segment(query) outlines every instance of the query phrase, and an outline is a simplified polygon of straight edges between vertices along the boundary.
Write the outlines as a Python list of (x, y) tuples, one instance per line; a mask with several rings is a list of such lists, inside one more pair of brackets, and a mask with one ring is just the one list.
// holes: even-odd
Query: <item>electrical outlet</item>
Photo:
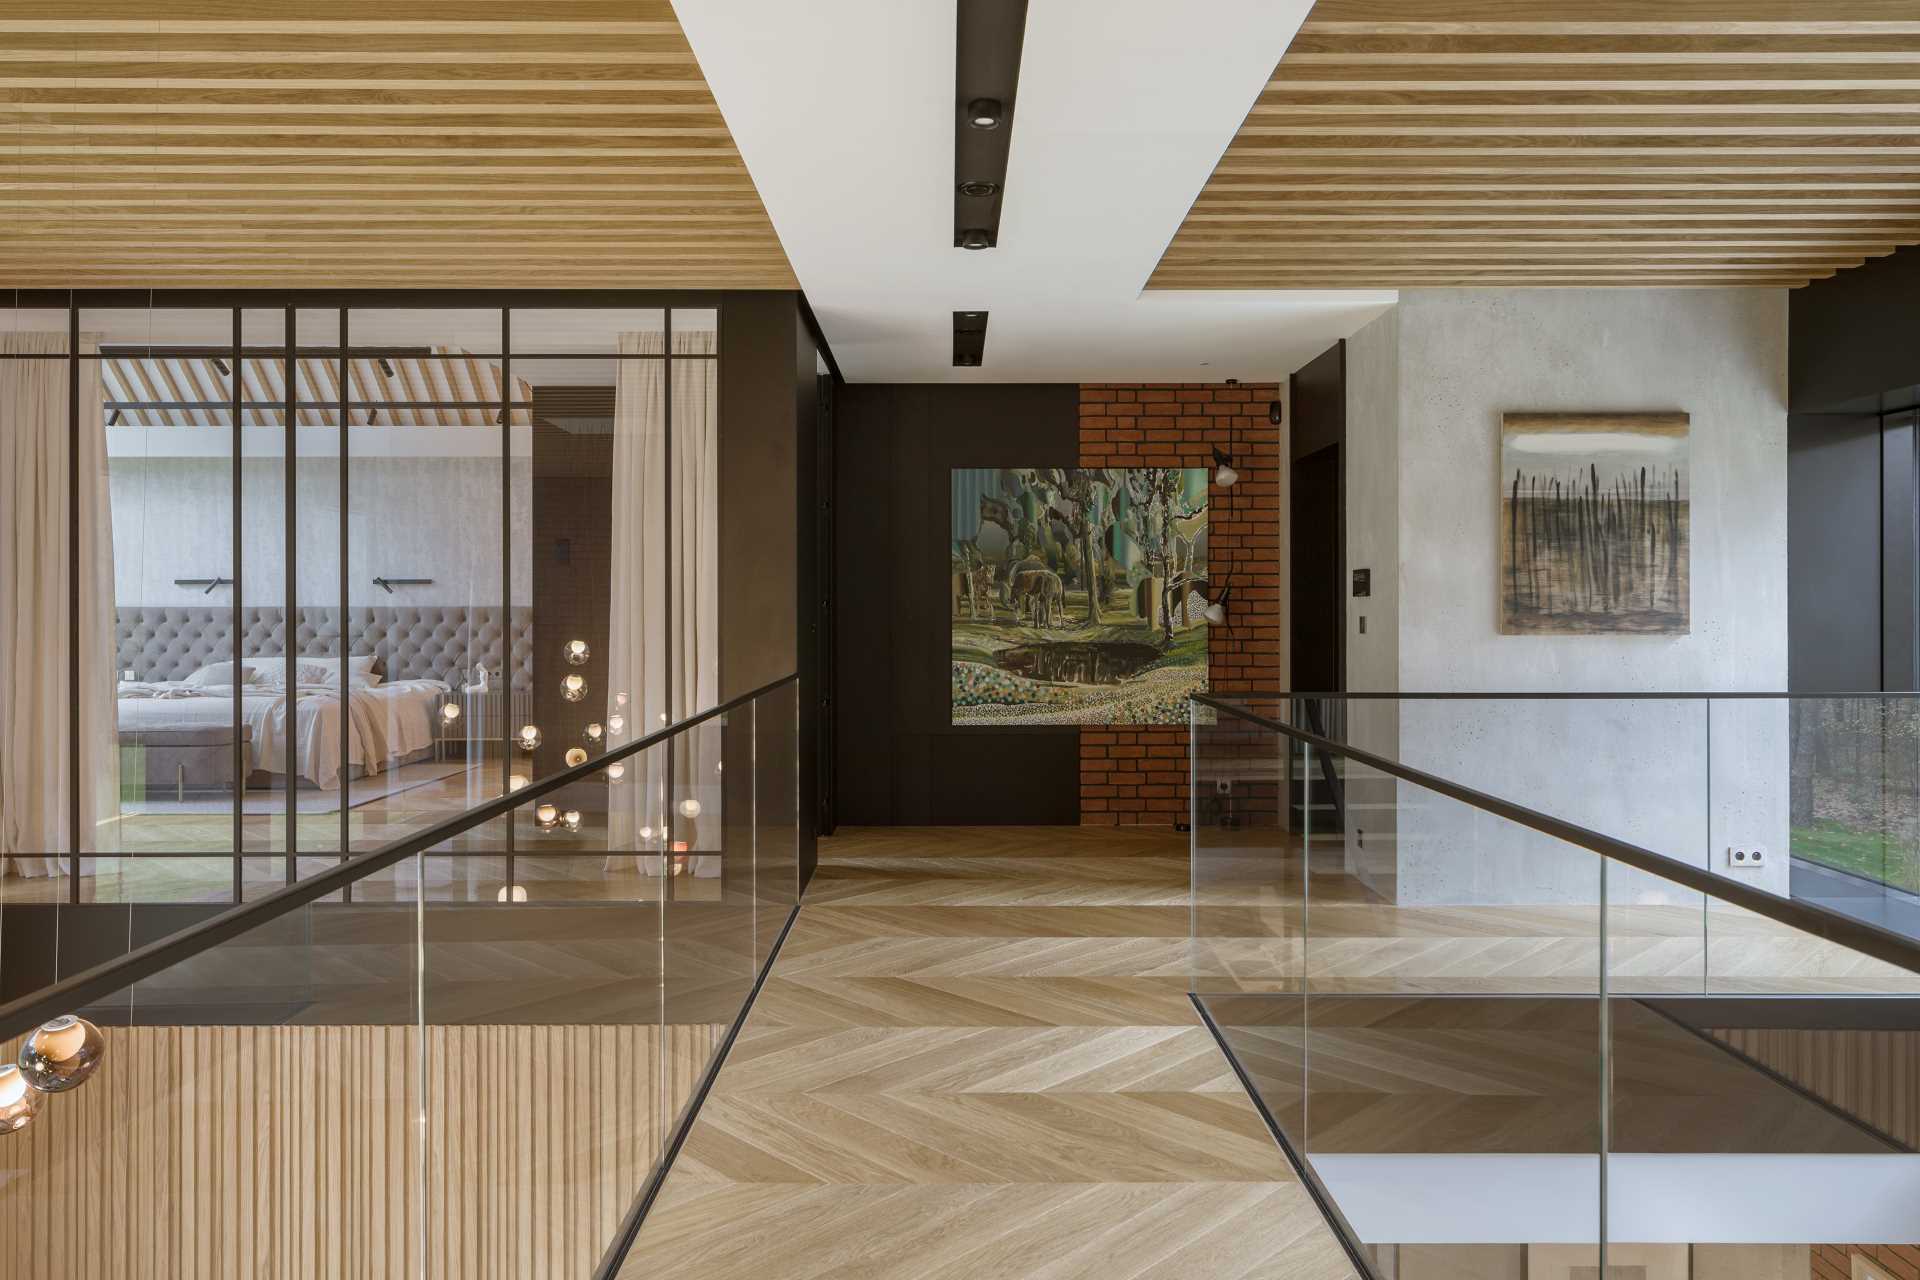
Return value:
[(1730, 867), (1741, 869), (1750, 869), (1765, 866), (1766, 852), (1764, 846), (1750, 845), (1728, 846), (1727, 853), (1727, 862)]

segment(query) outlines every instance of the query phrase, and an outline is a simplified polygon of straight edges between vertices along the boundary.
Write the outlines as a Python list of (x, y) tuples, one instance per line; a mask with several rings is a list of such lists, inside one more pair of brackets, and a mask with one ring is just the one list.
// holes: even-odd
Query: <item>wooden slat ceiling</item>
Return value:
[[(492, 427), (498, 423), (501, 378), (498, 364), (448, 347), (434, 347), (430, 356), (396, 355), (386, 359), (353, 357), (348, 363), (349, 423), (354, 426), (451, 426)], [(232, 383), (227, 360), (210, 356), (108, 355), (101, 364), (105, 400), (115, 412), (113, 426), (226, 426), (231, 420)], [(251, 356), (242, 362), (242, 416), (247, 425), (273, 425), (285, 421), (285, 361)], [(298, 420), (301, 425), (336, 425), (341, 394), (338, 361), (301, 356), (298, 360)], [(532, 404), (532, 387), (525, 379), (515, 378), (515, 404)], [(514, 410), (515, 424), (531, 424), (530, 409)], [(377, 402), (376, 408), (356, 407), (357, 402)]]
[(1920, 0), (1319, 0), (1153, 274), (1149, 287), (1194, 289), (1561, 285), (1798, 285), (1920, 240)]
[(0, 2), (0, 287), (241, 285), (727, 287), (795, 288), (795, 277), (668, 0), (455, 0), (426, 7), (352, 0), (99, 0), (81, 4)]

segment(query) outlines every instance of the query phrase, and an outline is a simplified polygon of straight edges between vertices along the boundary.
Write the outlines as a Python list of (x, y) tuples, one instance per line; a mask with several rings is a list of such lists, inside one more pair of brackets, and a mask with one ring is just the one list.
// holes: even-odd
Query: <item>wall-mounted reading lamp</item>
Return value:
[(395, 586), (402, 586), (430, 585), (436, 580), (429, 578), (391, 578), (376, 576), (372, 580), (375, 585), (381, 587), (391, 595)]

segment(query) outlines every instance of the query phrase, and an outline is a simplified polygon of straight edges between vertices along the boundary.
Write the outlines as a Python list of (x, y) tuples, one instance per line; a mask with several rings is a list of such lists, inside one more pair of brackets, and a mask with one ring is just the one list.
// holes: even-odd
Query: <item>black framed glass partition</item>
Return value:
[[(12, 473), (8, 542), (0, 573), (19, 640), (0, 649), (8, 689), (39, 689), (10, 727), (8, 787), (44, 794), (0, 847), (7, 901), (235, 901), (259, 895), (596, 755), (716, 702), (718, 299), (715, 294), (367, 291), (100, 291), (0, 294), (0, 424)], [(658, 803), (673, 784), (664, 776), (554, 798), (575, 859), (631, 826), (665, 830)], [(472, 834), (473, 851), (489, 853), (488, 894), (553, 843), (531, 814)], [(693, 849), (675, 866), (699, 876)], [(444, 890), (467, 891), (457, 865)]]

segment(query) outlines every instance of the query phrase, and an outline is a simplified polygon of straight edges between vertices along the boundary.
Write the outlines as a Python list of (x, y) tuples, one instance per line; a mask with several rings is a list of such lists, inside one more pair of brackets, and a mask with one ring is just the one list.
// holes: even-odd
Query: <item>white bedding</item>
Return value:
[[(390, 762), (430, 746), (433, 740), (432, 714), (450, 687), (439, 680), (403, 680), (375, 686), (352, 685), (348, 702), (347, 762), (369, 776), (383, 771)], [(233, 687), (229, 685), (192, 685), (179, 681), (123, 682), (119, 685), (118, 723), (121, 733), (151, 732), (171, 728), (231, 724)], [(341, 701), (337, 684), (296, 685), (294, 752), (298, 774), (324, 789), (338, 788), (340, 767)], [(250, 728), (250, 766), (255, 771), (284, 774), (288, 736), (286, 687), (277, 684), (242, 685), (242, 720)]]

